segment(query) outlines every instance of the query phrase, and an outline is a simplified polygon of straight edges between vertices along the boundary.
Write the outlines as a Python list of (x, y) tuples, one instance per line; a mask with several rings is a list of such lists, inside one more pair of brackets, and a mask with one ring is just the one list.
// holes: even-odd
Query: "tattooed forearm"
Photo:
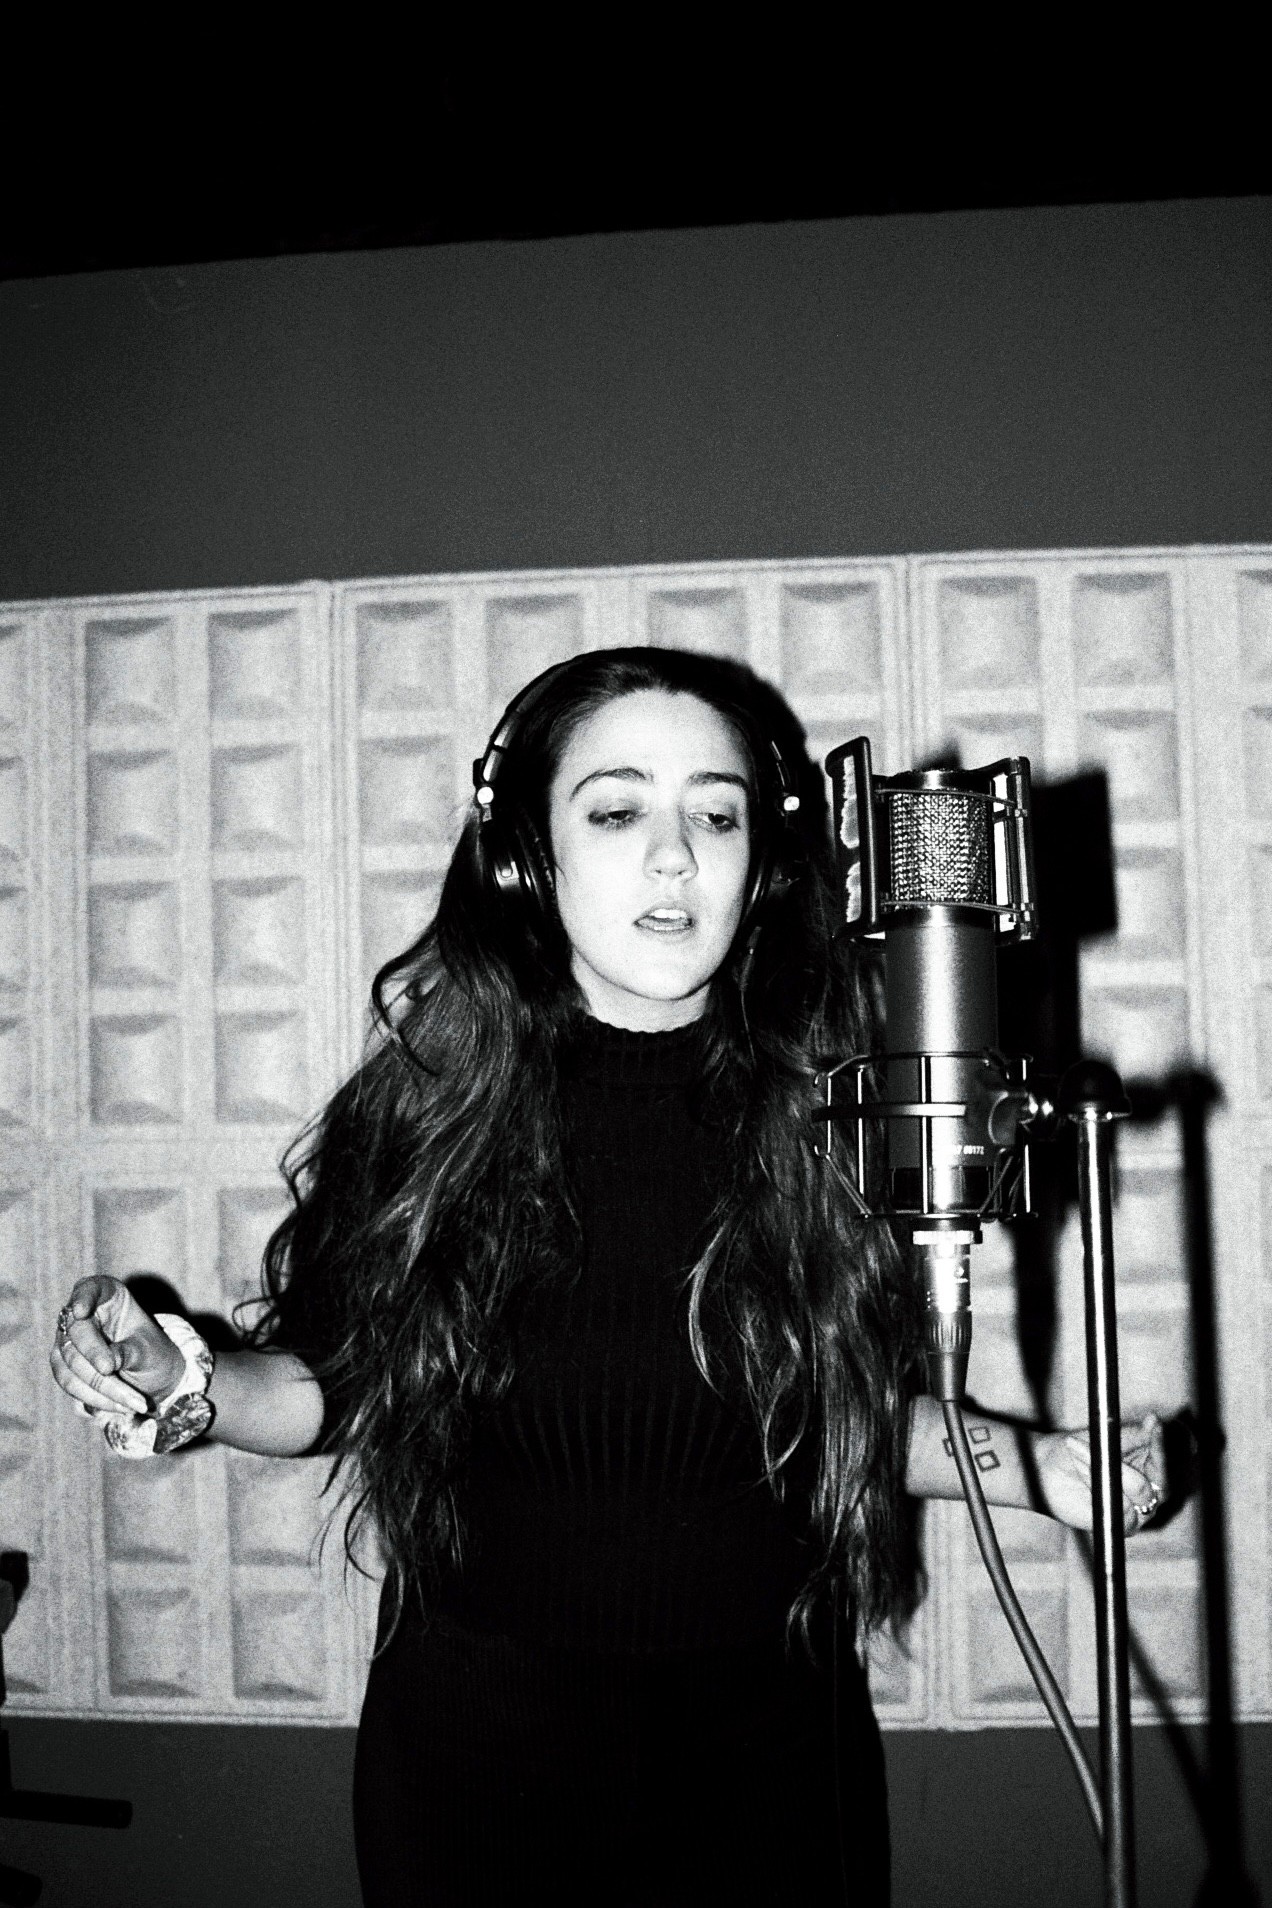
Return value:
[[(1000, 1468), (1001, 1459), (994, 1445), (993, 1426), (982, 1421), (968, 1421), (967, 1428), (969, 1441), (973, 1448), (973, 1454), (977, 1468), (984, 1474)], [(953, 1461), (953, 1449), (951, 1440), (946, 1438), (942, 1440), (942, 1447), (947, 1457)]]

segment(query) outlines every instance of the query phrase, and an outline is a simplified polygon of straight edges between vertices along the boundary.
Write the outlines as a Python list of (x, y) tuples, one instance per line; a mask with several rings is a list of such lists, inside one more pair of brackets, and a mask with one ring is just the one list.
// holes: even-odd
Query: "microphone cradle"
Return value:
[[(920, 1122), (919, 1200), (917, 1206), (906, 1202), (904, 1213), (936, 1219), (949, 1214), (948, 1188), (938, 1183), (936, 1171), (972, 1173), (960, 1149), (958, 1167), (953, 1166), (954, 1153), (937, 1147), (932, 1123), (942, 1120), (981, 1122), (994, 1157), (981, 1201), (969, 1209), (973, 1222), (1013, 1218), (1033, 1212), (1029, 1138), (1051, 1136), (1034, 1130), (1034, 1124), (1045, 1120), (1050, 1102), (1036, 1099), (1027, 1056), (1011, 1060), (994, 1049), (905, 1050), (850, 1056), (816, 1075), (825, 1095), (824, 1109), (815, 1118), (826, 1127), (823, 1144), (813, 1146), (815, 1154), (834, 1164), (833, 1130), (837, 1123), (853, 1123), (856, 1129), (853, 1151), (855, 1182), (848, 1182), (850, 1195), (862, 1217), (882, 1216), (886, 1208), (871, 1205), (863, 1190), (868, 1182), (865, 1129), (869, 1120), (915, 1120)], [(905, 1100), (868, 1098), (866, 1089), (882, 1064), (911, 1064), (918, 1073), (918, 1097)], [(932, 1067), (946, 1063), (981, 1069), (971, 1080), (973, 1093), (960, 1101), (935, 1097)], [(847, 1103), (835, 1100), (836, 1081), (849, 1083), (853, 1097)]]

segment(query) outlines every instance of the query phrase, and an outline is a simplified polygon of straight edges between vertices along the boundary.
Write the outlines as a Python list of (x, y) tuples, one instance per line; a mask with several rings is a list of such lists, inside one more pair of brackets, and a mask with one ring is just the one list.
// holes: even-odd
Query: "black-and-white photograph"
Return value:
[(759, 189), (469, 188), (156, 210), (10, 224), (0, 295), (0, 1904), (222, 1908), (1250, 1908), (1272, 1894), (1272, 187), (1249, 171), (1030, 172), (1003, 160), (934, 179), (879, 166)]

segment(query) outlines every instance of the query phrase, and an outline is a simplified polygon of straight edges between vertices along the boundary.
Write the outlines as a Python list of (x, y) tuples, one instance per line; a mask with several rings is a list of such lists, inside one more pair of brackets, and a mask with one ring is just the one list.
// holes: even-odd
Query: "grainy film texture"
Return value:
[[(1218, 550), (1077, 553), (395, 579), (285, 590), (10, 606), (0, 620), (0, 1545), (31, 1554), (31, 1587), (5, 1643), (11, 1702), (23, 1712), (349, 1723), (357, 1717), (376, 1587), (344, 1572), (339, 1519), (318, 1556), (326, 1464), (261, 1460), (200, 1446), (149, 1465), (116, 1461), (53, 1388), (45, 1362), (55, 1314), (75, 1276), (92, 1269), (150, 1281), (146, 1293), (222, 1318), (257, 1289), (261, 1247), (285, 1207), (278, 1157), (359, 1054), (370, 975), (428, 920), (471, 787), (471, 761), (508, 698), (543, 666), (589, 647), (648, 641), (736, 655), (785, 690), (817, 755), (864, 730), (885, 774), (954, 747), (968, 766), (1027, 752), (1040, 782), (1103, 768), (1110, 782), (1119, 928), (1082, 950), (1082, 1040), (1132, 1079), (1159, 1082), (1184, 1064), (1210, 1069), (1224, 1093), (1210, 1124), (1231, 1530), (1237, 1692), (1242, 1715), (1272, 1714), (1266, 1358), (1272, 1339), (1265, 1257), (1272, 1204), (1272, 553)], [(925, 1516), (929, 1591), (903, 1645), (876, 1644), (871, 1678), (885, 1726), (959, 1727), (1042, 1719), (957, 1504)], [(1117, 1230), (1123, 1397), (1127, 1411), (1186, 1402), (1192, 1385), (1177, 1123), (1168, 1114), (1120, 1134)], [(974, 1261), (973, 1391), (987, 1402), (1076, 1422), (1085, 1415), (1080, 1239), (1071, 1213), (1059, 1248), (1054, 1349), (1042, 1386), (1020, 1347), (1013, 1241), (991, 1231)], [(1138, 1713), (1163, 1693), (1183, 1718), (1205, 1713), (1199, 1537), (1191, 1509), (1130, 1551)], [(1026, 1513), (996, 1517), (1027, 1610), (1077, 1713), (1095, 1713), (1090, 1594), (1081, 1544)]]

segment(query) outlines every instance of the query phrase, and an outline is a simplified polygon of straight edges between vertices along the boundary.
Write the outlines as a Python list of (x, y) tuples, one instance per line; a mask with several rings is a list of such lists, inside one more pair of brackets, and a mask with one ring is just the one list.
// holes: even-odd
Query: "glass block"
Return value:
[(1249, 681), (1254, 685), (1272, 681), (1272, 572), (1251, 570), (1237, 573), (1236, 586), (1242, 660)]
[(168, 752), (126, 752), (117, 754), (99, 753), (90, 755), (88, 767), (87, 810), (89, 851), (99, 854), (153, 854), (173, 851), (177, 840), (178, 777), (175, 757)]
[(459, 818), (455, 797), (451, 745), (446, 737), (417, 737), (364, 743), (360, 751), (360, 837), (365, 845), (422, 844), (440, 852), (448, 848), (458, 828)]
[(1174, 819), (1179, 809), (1175, 724), (1170, 715), (1111, 713), (1086, 715), (1079, 724), (1081, 754), (1087, 764), (1105, 767), (1109, 778), (1112, 813), (1115, 821)]
[(186, 1219), (184, 1195), (178, 1187), (98, 1189), (93, 1196), (94, 1232), (94, 1272), (127, 1281), (137, 1276), (158, 1277), (180, 1289), (184, 1281), (186, 1262)]
[(486, 606), (486, 639), (489, 694), (492, 702), (504, 706), (523, 686), (548, 667), (579, 652), (583, 645), (584, 615), (582, 598), (572, 594), (530, 594), (493, 599)]
[(1246, 712), (1243, 721), (1243, 742), (1247, 809), (1252, 817), (1266, 817), (1272, 814), (1272, 709), (1255, 709)]
[(285, 745), (214, 749), (211, 768), (212, 840), (215, 849), (245, 852), (285, 849), (300, 845), (299, 752)]
[(29, 1191), (17, 1189), (0, 1189), (0, 1289), (20, 1294), (30, 1290), (31, 1270), (34, 1243), (31, 1195)]
[[(1260, 1241), (1264, 1256), (1264, 1264), (1272, 1262), (1272, 1166), (1264, 1166), (1260, 1175)], [(1272, 1408), (1272, 1394), (1268, 1403)], [(4, 1213), (0, 1208), (0, 1221)], [(1272, 1316), (1268, 1323), (1272, 1329)]]
[(0, 887), (0, 992), (23, 993), (27, 987), (29, 975), (28, 911), (26, 892), (20, 888)]
[(1261, 1098), (1272, 1098), (1272, 989), (1264, 987), (1257, 990), (1255, 998), (1255, 1047), (1257, 1070), (1257, 1090)]
[(447, 601), (408, 601), (360, 605), (356, 615), (358, 707), (368, 710), (442, 710), (453, 704), (452, 613)]
[(7, 862), (21, 862), (27, 854), (28, 839), (25, 766), (20, 759), (13, 757), (0, 758), (0, 866)]
[[(1065, 1527), (1050, 1518), (1031, 1511), (993, 1506), (992, 1519), (1002, 1552), (1009, 1561), (1039, 1561), (1058, 1562), (1063, 1559), (1066, 1549)], [(995, 1398), (993, 1402), (997, 1408), (999, 1401)]]
[(1027, 756), (1034, 774), (1041, 773), (1044, 757), (1042, 719), (1025, 713), (979, 717), (973, 715), (962, 715), (951, 727), (960, 765), (965, 769), (978, 769), (1004, 757)]
[(44, 1553), (43, 1513), (46, 1485), (36, 1465), (29, 1435), (18, 1438), (0, 1419), (0, 1550), (25, 1552), (29, 1557), (39, 1557)]
[[(1132, 1636), (1131, 1667), (1131, 1691), (1133, 1698), (1148, 1693), (1139, 1664), (1146, 1659), (1154, 1684), (1176, 1700), (1204, 1696), (1206, 1683), (1200, 1598), (1195, 1589), (1173, 1585), (1150, 1586), (1142, 1582), (1138, 1571), (1127, 1591)], [(1132, 1559), (1138, 1554), (1134, 1546), (1130, 1553)]]
[(914, 1701), (921, 1678), (921, 1667), (914, 1656), (910, 1655), (885, 1631), (872, 1635), (868, 1648), (868, 1673), (871, 1698), (876, 1707), (909, 1707)]
[(1251, 849), (1249, 863), (1249, 887), (1253, 949), (1256, 955), (1264, 957), (1272, 956), (1272, 849), (1265, 847)]
[(37, 1377), (42, 1401), (47, 1376), (39, 1371), (44, 1360), (35, 1356), (32, 1267), (35, 1260), (31, 1194), (21, 1190), (0, 1191), (0, 1433), (24, 1435), (34, 1423)]
[(782, 679), (788, 693), (812, 696), (855, 693), (882, 693), (882, 632), (878, 586), (873, 583), (810, 583), (785, 585), (781, 591)]
[(32, 1117), (31, 1099), (32, 1081), (29, 1030), (25, 1020), (18, 1017), (0, 1017), (0, 1126), (28, 1125)]
[(745, 661), (747, 656), (747, 615), (744, 594), (738, 589), (704, 587), (650, 591), (647, 604), (648, 640), (653, 645), (729, 656)]
[[(974, 1318), (973, 1342), (969, 1364), (968, 1386), (971, 1396), (992, 1404), (994, 1409), (1026, 1415), (1034, 1408), (1034, 1402), (1025, 1376), (1014, 1318), (997, 1311), (976, 1314), (977, 1291), (986, 1289), (981, 1276), (979, 1250), (973, 1257), (971, 1273), (971, 1295)], [(986, 1232), (999, 1232), (1001, 1228), (989, 1227)]]
[(227, 984), (275, 984), (301, 981), (305, 973), (305, 949), (303, 891), (300, 881), (282, 878), (216, 882), (213, 889), (213, 943), (214, 979)]
[(362, 881), (361, 907), (364, 974), (368, 982), (382, 964), (414, 942), (435, 913), (440, 887), (438, 880), (416, 872), (398, 874), (367, 875)]
[(296, 715), (300, 699), (300, 675), (298, 663), (299, 616), (295, 609), (270, 609), (215, 613), (208, 620), (209, 701), (213, 717), (232, 719), (286, 719)]
[(1073, 595), (1073, 621), (1078, 681), (1083, 686), (1109, 686), (1156, 683), (1170, 678), (1173, 667), (1170, 583), (1166, 574), (1088, 575), (1075, 580)]
[(233, 1681), (239, 1697), (310, 1702), (321, 1701), (326, 1693), (324, 1617), (320, 1595), (311, 1591), (265, 1592), (252, 1589), (235, 1595), (233, 1611)]
[(90, 1113), (95, 1124), (144, 1125), (176, 1123), (181, 1118), (181, 1038), (179, 1022), (169, 1015), (95, 1017), (90, 1026)]
[(132, 1589), (114, 1592), (108, 1596), (108, 1676), (111, 1693), (122, 1696), (192, 1698), (203, 1693), (204, 1683), (202, 1624), (193, 1593), (186, 1588)]
[[(1172, 1171), (1121, 1164), (1118, 1171), (1115, 1217), (1116, 1268), (1119, 1281), (1183, 1279), (1186, 1273), (1182, 1207), (1183, 1191), (1179, 1176)], [(1075, 1214), (1071, 1222), (1076, 1239), (1078, 1222)]]
[(1123, 850), (1116, 856), (1116, 882), (1118, 927), (1115, 946), (1119, 954), (1134, 959), (1170, 959), (1183, 957), (1185, 900), (1181, 859), (1175, 850)]
[(32, 1327), (29, 1301), (9, 1287), (0, 1288), (0, 1320), (4, 1329), (0, 1335), (0, 1434), (28, 1437), (49, 1402), (46, 1356), (52, 1345), (52, 1329), (41, 1331)]
[(1190, 1360), (1190, 1325), (1187, 1311), (1138, 1311), (1130, 1298), (1124, 1297), (1118, 1309), (1118, 1350), (1120, 1395), (1123, 1418), (1135, 1420), (1151, 1409), (1165, 1416), (1181, 1407), (1191, 1397)]
[(328, 1467), (322, 1459), (281, 1464), (276, 1460), (233, 1451), (228, 1454), (228, 1498), (231, 1559), (238, 1564), (307, 1566), (316, 1555), (316, 1538), (326, 1509), (319, 1500)]
[(90, 724), (140, 724), (171, 721), (175, 713), (175, 670), (172, 622), (166, 618), (92, 620), (85, 627), (87, 715)]
[[(969, 1697), (978, 1704), (1037, 1702), (1037, 1689), (989, 1583), (974, 1580), (967, 1587), (967, 1668)], [(1066, 1593), (1063, 1589), (1033, 1587), (1020, 1595), (1029, 1623), (1062, 1691), (1069, 1691), (1069, 1646)], [(978, 1556), (973, 1567), (981, 1568)]]
[(1039, 670), (1039, 626), (1036, 584), (1028, 577), (978, 576), (946, 578), (941, 582), (937, 604), (942, 678), (946, 692), (992, 690), (1034, 684)]
[(25, 726), (28, 710), (26, 631), (21, 623), (0, 624), (0, 731), (18, 732)]
[(217, 1015), (215, 1035), (216, 1115), (219, 1121), (238, 1123), (292, 1123), (304, 1113), (308, 1096), (303, 1023), (298, 1015), (289, 1013), (225, 1014)]
[(6, 1688), (9, 1694), (48, 1695), (52, 1681), (49, 1644), (51, 1635), (50, 1609), (51, 1597), (47, 1582), (42, 1582), (39, 1575), (34, 1572), (22, 1599), (22, 1619), (14, 1623), (4, 1637), (4, 1667)]
[(1127, 1083), (1137, 1080), (1160, 1081), (1164, 1075), (1187, 1062), (1190, 1057), (1187, 1006), (1183, 989), (1150, 987), (1100, 987), (1088, 987), (1083, 1001), (1083, 1046), (1091, 1055), (1109, 1058)]
[(181, 941), (177, 891), (172, 885), (150, 883), (90, 886), (88, 898), (88, 945), (90, 978), (94, 985), (116, 987), (175, 985), (181, 972)]
[(222, 1291), (231, 1304), (260, 1295), (262, 1259), (267, 1241), (292, 1205), (281, 1179), (276, 1185), (226, 1188), (218, 1192), (218, 1272)]
[(193, 1560), (195, 1532), (192, 1516), (190, 1467), (184, 1459), (161, 1463), (136, 1463), (108, 1457), (103, 1463), (102, 1478), (105, 1544), (108, 1560), (137, 1563), (185, 1563)]

